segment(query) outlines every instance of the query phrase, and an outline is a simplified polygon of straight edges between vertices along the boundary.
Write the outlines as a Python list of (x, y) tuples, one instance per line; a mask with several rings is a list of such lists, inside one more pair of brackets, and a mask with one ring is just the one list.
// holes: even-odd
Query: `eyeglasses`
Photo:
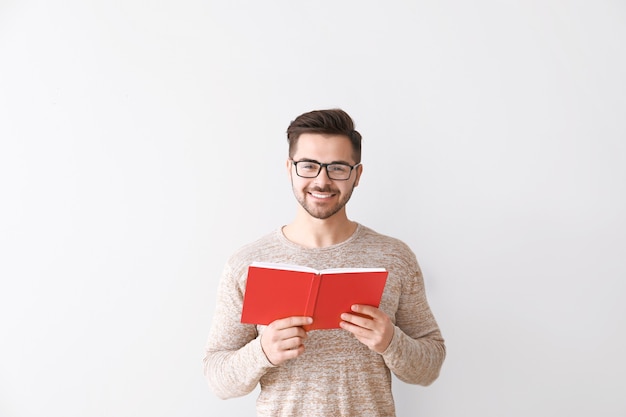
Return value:
[(329, 179), (344, 181), (350, 178), (352, 170), (362, 164), (359, 163), (353, 166), (345, 163), (333, 163), (327, 164), (314, 161), (292, 161), (292, 162), (295, 167), (297, 175), (303, 178), (316, 178), (324, 167), (326, 168), (326, 172)]

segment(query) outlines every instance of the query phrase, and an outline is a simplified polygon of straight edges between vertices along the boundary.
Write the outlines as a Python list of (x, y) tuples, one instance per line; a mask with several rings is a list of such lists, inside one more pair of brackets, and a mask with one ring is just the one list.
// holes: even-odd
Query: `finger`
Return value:
[(356, 304), (351, 306), (351, 309), (353, 312), (369, 316), (373, 318), (378, 318), (382, 313), (380, 309), (372, 306), (366, 305)]
[(292, 359), (296, 357), (297, 357), (303, 353), (305, 349), (304, 345), (300, 345), (289, 349), (285, 349), (285, 350), (281, 352), (281, 356), (285, 359)]
[(345, 330), (352, 334), (355, 338), (368, 347), (372, 345), (372, 338), (375, 336), (371, 330), (352, 324), (348, 322), (341, 322), (340, 327)]
[(274, 350), (270, 356), (268, 356), (268, 360), (275, 365), (279, 365), (284, 362), (288, 360), (293, 359), (299, 356), (303, 353), (305, 349), (304, 345), (300, 345), (300, 346), (288, 349), (278, 349)]
[(284, 342), (285, 349), (288, 350), (298, 349), (299, 347), (303, 346), (303, 339), (298, 337), (294, 337), (286, 340)]
[(303, 343), (307, 336), (306, 332), (300, 327), (296, 327), (294, 328), (290, 328), (282, 330), (277, 333), (278, 337), (277, 338), (277, 342), (285, 345), (289, 345), (291, 348), (294, 343), (298, 345)]
[(347, 322), (362, 328), (369, 329), (374, 329), (374, 323), (372, 319), (367, 317), (363, 317), (355, 314), (343, 313), (340, 318), (346, 322)]
[(313, 323), (311, 317), (298, 316), (292, 316), (294, 317), (289, 317), (281, 319), (276, 320), (270, 324), (274, 329), (278, 330), (285, 329), (293, 327), (299, 327)]
[(278, 331), (279, 337), (283, 340), (298, 339), (303, 340), (307, 338), (307, 334), (305, 330), (301, 327), (292, 327)]
[[(305, 349), (303, 342), (304, 337), (296, 337), (284, 338), (280, 336), (286, 331), (282, 330), (277, 332), (272, 331), (268, 332), (269, 338), (264, 337), (266, 335), (265, 331), (261, 337), (261, 345), (266, 356), (271, 363), (277, 366), (287, 360), (292, 359), (302, 354)], [(293, 328), (286, 330), (298, 329), (306, 336), (301, 328)]]
[(356, 336), (363, 336), (368, 330), (360, 326), (354, 324), (348, 321), (342, 321), (339, 326), (348, 331)]

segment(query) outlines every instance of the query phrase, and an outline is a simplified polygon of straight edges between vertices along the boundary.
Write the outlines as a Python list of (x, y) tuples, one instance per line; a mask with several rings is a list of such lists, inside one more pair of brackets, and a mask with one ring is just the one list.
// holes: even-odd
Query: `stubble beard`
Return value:
[[(308, 214), (317, 219), (323, 220), (331, 217), (343, 209), (349, 200), (355, 187), (353, 184), (352, 188), (345, 194), (341, 195), (338, 191), (328, 187), (324, 188), (316, 187), (304, 189), (301, 193), (296, 190), (292, 183), (293, 192), (298, 202)], [(315, 192), (340, 194), (340, 200), (333, 207), (323, 208), (319, 207), (315, 204), (310, 204), (307, 200), (308, 192)]]

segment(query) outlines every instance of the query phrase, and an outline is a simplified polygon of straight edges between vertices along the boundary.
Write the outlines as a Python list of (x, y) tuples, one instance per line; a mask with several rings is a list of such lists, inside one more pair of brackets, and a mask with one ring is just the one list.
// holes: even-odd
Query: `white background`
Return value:
[(350, 218), (404, 240), (414, 249), (423, 268), (430, 302), (447, 342), (448, 356), (439, 379), (427, 388), (394, 383), (399, 416), (461, 417), (626, 416), (626, 4), (620, 1), (209, 1), (0, 1), (0, 413), (2, 417), (136, 417), (253, 415), (255, 394), (222, 402), (209, 391), (202, 376), (201, 361), (220, 272), (230, 252), (291, 220), (296, 207), (284, 169), (287, 147), (284, 131), (293, 117), (312, 109), (340, 107), (351, 113), (363, 137), (364, 174), (348, 208)]

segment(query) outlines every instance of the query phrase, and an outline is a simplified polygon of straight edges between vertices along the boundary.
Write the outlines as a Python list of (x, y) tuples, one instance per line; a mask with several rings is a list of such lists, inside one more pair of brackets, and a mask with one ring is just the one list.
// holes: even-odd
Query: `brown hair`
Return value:
[(331, 109), (327, 110), (316, 110), (302, 114), (290, 123), (286, 133), (289, 144), (289, 156), (292, 157), (296, 150), (298, 139), (302, 133), (314, 133), (344, 135), (350, 139), (353, 149), (353, 156), (356, 164), (360, 163), (361, 157), (361, 135), (358, 131), (354, 130), (354, 123), (351, 117), (344, 111), (340, 109)]

